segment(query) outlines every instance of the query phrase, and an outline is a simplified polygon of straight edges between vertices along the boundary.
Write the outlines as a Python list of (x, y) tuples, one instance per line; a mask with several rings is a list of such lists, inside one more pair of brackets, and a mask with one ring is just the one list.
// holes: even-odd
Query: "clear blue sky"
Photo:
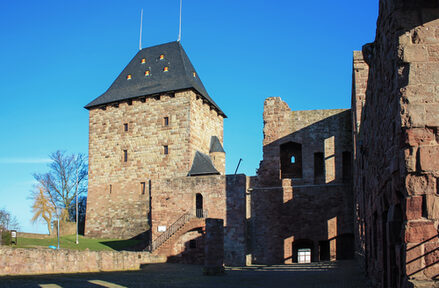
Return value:
[[(47, 171), (47, 155), (57, 150), (88, 154), (88, 112), (82, 107), (106, 90), (138, 50), (140, 8), (144, 8), (143, 47), (177, 40), (179, 0), (141, 0), (118, 1), (100, 0), (50, 1), (46, 0), (30, 1), (0, 1), (0, 94), (2, 106), (0, 114), (0, 208), (5, 208), (18, 218), (23, 231), (47, 233), (44, 224), (31, 225), (31, 202), (28, 197), (34, 184), (32, 173)], [(224, 144), (227, 155), (227, 173), (233, 173), (240, 158), (244, 159), (238, 172), (254, 175), (262, 156), (262, 116), (264, 99), (271, 96), (280, 96), (294, 110), (350, 108), (352, 51), (361, 49), (362, 45), (374, 40), (379, 1), (341, 0), (337, 1), (245, 0), (183, 0), (183, 29), (181, 42), (209, 93), (229, 118), (224, 121)]]

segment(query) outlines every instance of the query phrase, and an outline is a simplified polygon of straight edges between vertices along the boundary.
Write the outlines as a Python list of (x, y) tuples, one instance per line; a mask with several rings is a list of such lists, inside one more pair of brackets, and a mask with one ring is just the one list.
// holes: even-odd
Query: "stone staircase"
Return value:
[(163, 233), (155, 239), (152, 242), (147, 249), (152, 253), (156, 255), (172, 255), (172, 248), (176, 240), (177, 240), (184, 234), (189, 231), (193, 230), (197, 228), (204, 228), (205, 224), (205, 217), (207, 216), (207, 212), (203, 210), (203, 213), (197, 213), (197, 217), (191, 213), (186, 213), (171, 225), (169, 227), (166, 232)]

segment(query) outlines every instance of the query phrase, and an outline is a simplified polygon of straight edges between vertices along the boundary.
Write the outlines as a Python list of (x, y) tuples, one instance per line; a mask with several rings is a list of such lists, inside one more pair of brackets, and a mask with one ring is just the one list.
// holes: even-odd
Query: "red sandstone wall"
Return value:
[[(312, 261), (321, 261), (321, 246), (327, 245), (328, 260), (351, 258), (353, 253), (353, 228), (351, 176), (343, 175), (343, 152), (351, 153), (351, 118), (350, 111), (345, 109), (301, 111), (291, 111), (287, 104), (277, 97), (266, 98), (264, 105), (264, 137), (263, 160), (260, 165), (257, 180), (250, 184), (251, 196), (251, 214), (248, 221), (251, 234), (251, 253), (253, 263), (266, 264), (293, 263), (297, 261), (297, 248), (312, 248)], [(283, 144), (291, 142), (301, 144), (302, 177), (285, 177), (282, 170)], [(322, 153), (323, 174), (317, 179), (314, 172), (314, 153)]]
[[(368, 273), (377, 287), (405, 287), (435, 278), (439, 273), (439, 259), (437, 231), (439, 218), (435, 208), (438, 197), (439, 145), (439, 100), (438, 96), (439, 78), (439, 3), (435, 1), (380, 1), (380, 11), (375, 42), (363, 47), (364, 60), (369, 64), (369, 73), (367, 83), (366, 101), (362, 111), (358, 107), (365, 81), (354, 71), (354, 83), (353, 102), (357, 120), (361, 119), (356, 141), (355, 182), (356, 205), (358, 218), (358, 251), (364, 251), (365, 262)], [(359, 63), (354, 63), (354, 70)]]

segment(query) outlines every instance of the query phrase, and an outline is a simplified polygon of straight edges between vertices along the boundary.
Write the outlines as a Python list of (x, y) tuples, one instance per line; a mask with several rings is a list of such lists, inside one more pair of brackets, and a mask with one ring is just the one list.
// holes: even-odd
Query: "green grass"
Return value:
[[(116, 251), (124, 250), (135, 245), (140, 243), (142, 240), (131, 240), (109, 239), (100, 239), (86, 238), (80, 235), (79, 238), (79, 244), (76, 244), (76, 235), (69, 235), (60, 237), (60, 249), (64, 249), (83, 250), (88, 249), (93, 251), (112, 250), (118, 250)], [(57, 246), (57, 238), (56, 237), (52, 238), (45, 239), (25, 238), (18, 238), (18, 242), (17, 245), (12, 245), (12, 247), (22, 248), (41, 247)]]

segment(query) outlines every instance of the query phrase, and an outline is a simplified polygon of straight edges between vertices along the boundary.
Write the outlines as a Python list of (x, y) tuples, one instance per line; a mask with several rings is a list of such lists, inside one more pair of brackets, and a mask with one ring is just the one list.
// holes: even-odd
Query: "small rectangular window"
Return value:
[(111, 195), (112, 191), (112, 185), (110, 183), (109, 188), (109, 192)]
[(168, 155), (169, 152), (168, 145), (164, 145), (163, 148), (164, 146), (164, 154), (167, 155)]
[(141, 182), (141, 194), (144, 195), (145, 193), (145, 189), (146, 185), (145, 187), (145, 182)]
[(168, 126), (169, 124), (169, 117), (164, 117), (164, 126)]
[(128, 130), (128, 123), (124, 123), (124, 131), (127, 132)]
[(127, 162), (128, 158), (128, 155), (127, 150), (123, 150), (124, 156), (124, 162)]

